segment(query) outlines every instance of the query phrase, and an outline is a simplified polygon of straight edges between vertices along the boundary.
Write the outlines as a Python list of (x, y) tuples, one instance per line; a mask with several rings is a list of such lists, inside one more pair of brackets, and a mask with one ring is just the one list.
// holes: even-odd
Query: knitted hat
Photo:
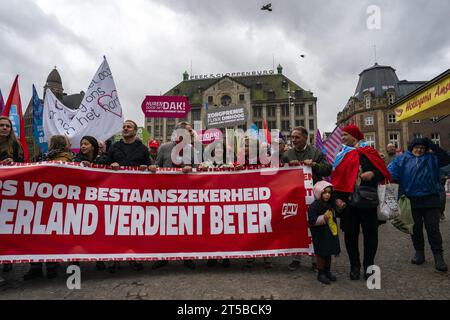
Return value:
[(411, 151), (417, 145), (421, 145), (425, 146), (427, 151), (431, 148), (432, 141), (428, 138), (416, 138), (412, 140), (408, 147), (408, 150)]
[(343, 128), (343, 132), (345, 132), (349, 134), (359, 141), (363, 139), (364, 139), (364, 134), (360, 131), (359, 127), (358, 127), (354, 125), (349, 125)]
[(316, 200), (320, 200), (322, 196), (323, 191), (328, 187), (331, 187), (332, 189), (333, 185), (332, 184), (326, 181), (323, 180), (316, 183), (313, 188), (313, 193)]
[(94, 160), (97, 156), (99, 151), (99, 147), (97, 139), (91, 136), (83, 136), (81, 140), (80, 141), (80, 145), (82, 140), (86, 140), (93, 146), (94, 150), (93, 154), (93, 158)]
[(149, 148), (159, 148), (159, 142), (156, 140), (151, 140), (149, 143)]

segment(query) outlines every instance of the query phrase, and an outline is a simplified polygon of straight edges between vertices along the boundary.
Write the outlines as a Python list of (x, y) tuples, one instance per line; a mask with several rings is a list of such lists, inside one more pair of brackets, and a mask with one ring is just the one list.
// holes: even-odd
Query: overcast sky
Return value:
[[(105, 54), (113, 74), (125, 117), (133, 119), (143, 126), (144, 118), (140, 105), (146, 95), (164, 93), (180, 82), (184, 71), (191, 72), (191, 60), (193, 74), (223, 73), (272, 69), (274, 56), (275, 67), (281, 63), (285, 75), (305, 89), (311, 90), (318, 99), (318, 125), (322, 132), (334, 129), (336, 115), (354, 93), (360, 71), (375, 64), (374, 45), (377, 49), (378, 64), (393, 66), (400, 80), (429, 80), (450, 67), (450, 23), (448, 17), (450, 10), (450, 0), (347, 1), (333, 0), (314, 1), (290, 0), (271, 0), (273, 12), (259, 10), (266, 1), (254, 0), (126, 0), (99, 0), (93, 1), (71, 0), (3, 0), (0, 15), (0, 88), (6, 101), (14, 76), (18, 74), (23, 107), (27, 106), (32, 94), (31, 85), (35, 84), (41, 97), (46, 78), (55, 65), (60, 73), (65, 91), (70, 94), (85, 91)], [(371, 4), (379, 7), (381, 20), (380, 29), (368, 29), (367, 22), (376, 22), (374, 13), (366, 11)]]

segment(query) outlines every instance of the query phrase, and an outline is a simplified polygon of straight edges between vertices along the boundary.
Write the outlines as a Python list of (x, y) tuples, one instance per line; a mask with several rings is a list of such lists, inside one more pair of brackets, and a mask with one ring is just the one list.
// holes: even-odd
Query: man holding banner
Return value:
[[(331, 174), (332, 170), (332, 166), (327, 162), (323, 153), (313, 146), (307, 144), (309, 135), (307, 130), (303, 127), (294, 127), (291, 133), (293, 148), (286, 152), (283, 157), (283, 163), (288, 163), (291, 165), (298, 165), (302, 162), (304, 165), (312, 168), (313, 178), (313, 182), (314, 184)], [(297, 269), (300, 265), (300, 257), (295, 257), (289, 266), (289, 269), (293, 271)], [(313, 268), (315, 268), (315, 264), (313, 261)]]
[[(148, 165), (150, 165), (150, 156), (147, 148), (137, 137), (138, 126), (133, 120), (126, 120), (123, 125), (122, 135), (123, 139), (113, 144), (110, 150), (109, 150), (106, 163), (110, 165), (113, 170), (118, 170), (120, 166), (140, 166), (140, 170), (146, 170)], [(143, 270), (143, 264), (137, 261), (130, 261), (130, 266), (135, 270)], [(117, 266), (117, 263), (112, 263), (108, 268), (110, 272), (114, 272)]]

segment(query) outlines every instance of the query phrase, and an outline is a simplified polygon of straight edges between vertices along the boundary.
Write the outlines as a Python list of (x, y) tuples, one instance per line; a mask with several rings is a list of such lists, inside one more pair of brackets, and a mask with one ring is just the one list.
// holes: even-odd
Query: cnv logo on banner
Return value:
[(307, 190), (312, 187), (309, 179), (312, 170), (306, 167), (278, 168), (275, 175), (263, 175), (261, 171), (274, 169), (268, 168), (253, 170), (189, 173), (160, 171), (156, 173), (135, 171), (115, 171), (98, 168), (85, 168), (78, 165), (53, 163), (0, 166), (0, 263), (40, 261), (84, 261), (138, 259), (146, 260), (177, 259), (241, 258), (264, 256), (276, 256), (304, 254), (312, 254), (313, 250), (307, 224)]
[(47, 89), (44, 103), (43, 124), (45, 136), (47, 141), (54, 135), (67, 135), (73, 145), (78, 145), (82, 137), (87, 135), (95, 137), (102, 140), (106, 140), (121, 130), (123, 122), (123, 114), (113, 77), (106, 58), (105, 58), (95, 74), (88, 88), (78, 109), (74, 110), (67, 107), (60, 101), (55, 96), (49, 89)]

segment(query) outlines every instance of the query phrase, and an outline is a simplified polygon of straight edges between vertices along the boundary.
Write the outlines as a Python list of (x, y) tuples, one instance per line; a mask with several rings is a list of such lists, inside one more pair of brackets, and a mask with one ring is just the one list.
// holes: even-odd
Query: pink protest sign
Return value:
[(206, 130), (198, 130), (196, 131), (199, 139), (203, 144), (209, 144), (217, 140), (223, 139), (222, 138), (223, 134), (222, 133), (219, 129), (210, 129)]
[(146, 118), (184, 118), (190, 110), (190, 106), (188, 102), (186, 97), (182, 96), (146, 96), (141, 106)]

